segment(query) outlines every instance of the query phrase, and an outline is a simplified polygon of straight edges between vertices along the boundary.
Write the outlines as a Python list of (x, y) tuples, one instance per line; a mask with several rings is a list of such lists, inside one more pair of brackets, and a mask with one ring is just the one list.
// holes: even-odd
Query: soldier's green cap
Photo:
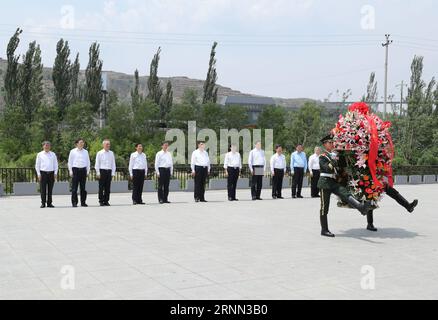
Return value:
[(323, 145), (324, 143), (333, 141), (334, 136), (331, 134), (330, 134), (326, 136), (320, 140)]

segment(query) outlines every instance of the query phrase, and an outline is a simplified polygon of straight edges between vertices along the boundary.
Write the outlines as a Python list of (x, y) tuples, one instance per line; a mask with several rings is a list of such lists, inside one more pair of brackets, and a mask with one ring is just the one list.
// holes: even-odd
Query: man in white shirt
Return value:
[(155, 171), (157, 175), (158, 179), (158, 199), (160, 204), (164, 204), (164, 203), (168, 204), (170, 203), (168, 199), (169, 191), (170, 179), (173, 174), (173, 161), (172, 154), (168, 151), (169, 143), (164, 141), (162, 144), (162, 150), (157, 153), (155, 159)]
[(311, 178), (311, 194), (312, 198), (319, 198), (319, 191), (318, 187), (317, 187), (320, 176), (320, 168), (319, 159), (321, 152), (321, 148), (319, 147), (315, 147), (314, 152), (314, 154), (309, 157), (309, 163), (308, 167), (310, 172)]
[(262, 145), (260, 141), (257, 141), (254, 149), (250, 152), (248, 160), (248, 164), (250, 171), (252, 175), (251, 192), (253, 201), (258, 200), (262, 200), (261, 195), (263, 180), (266, 168), (266, 162), (264, 150), (262, 150)]
[(237, 145), (231, 145), (229, 151), (225, 156), (224, 163), (225, 174), (227, 177), (228, 201), (239, 201), (236, 197), (236, 192), (237, 184), (242, 167), (242, 163), (241, 156), (237, 149)]
[(110, 192), (112, 179), (116, 173), (116, 166), (114, 153), (110, 150), (111, 144), (110, 140), (104, 140), (102, 144), (103, 145), (103, 149), (97, 153), (96, 157), (95, 168), (96, 172), (96, 176), (99, 181), (99, 200), (100, 206), (110, 206), (109, 202), (110, 196)]
[(285, 157), (283, 154), (283, 150), (281, 145), (276, 145), (275, 149), (276, 153), (271, 157), (270, 162), (270, 166), (272, 177), (272, 199), (283, 199), (282, 194), (283, 181), (286, 171), (287, 166)]
[(146, 155), (143, 151), (143, 146), (139, 143), (135, 145), (136, 151), (131, 154), (129, 164), (129, 171), (130, 177), (133, 183), (133, 187), (132, 196), (133, 205), (145, 205), (142, 198), (143, 191), (144, 185), (144, 181), (147, 177), (147, 159)]
[(48, 140), (42, 143), (43, 151), (37, 154), (35, 168), (40, 185), (41, 201), (41, 208), (46, 208), (46, 204), (48, 208), (54, 208), (52, 198), (52, 194), (55, 181), (57, 177), (58, 171), (58, 161), (55, 153), (51, 152), (51, 144)]
[(205, 149), (205, 142), (198, 142), (198, 149), (192, 153), (191, 161), (191, 165), (192, 175), (194, 178), (195, 187), (194, 194), (195, 202), (207, 202), (205, 199), (205, 186), (207, 178), (210, 172), (211, 166), (209, 156)]
[(84, 149), (85, 141), (80, 138), (75, 142), (76, 148), (70, 151), (68, 162), (68, 168), (70, 176), (72, 179), (72, 197), (71, 199), (73, 208), (78, 206), (78, 187), (80, 186), (81, 207), (88, 207), (86, 203), (87, 194), (86, 189), (86, 179), (90, 172), (90, 160), (89, 156), (88, 151)]

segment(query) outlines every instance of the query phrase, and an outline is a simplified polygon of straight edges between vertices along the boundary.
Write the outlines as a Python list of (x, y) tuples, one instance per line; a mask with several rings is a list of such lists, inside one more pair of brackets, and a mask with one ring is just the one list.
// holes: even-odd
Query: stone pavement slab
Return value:
[[(332, 198), (329, 219), (330, 230), (338, 236), (332, 240), (319, 235), (319, 200), (310, 198), (310, 189), (304, 188), (305, 199), (270, 200), (270, 189), (263, 190), (262, 201), (250, 201), (250, 190), (238, 190), (239, 202), (228, 202), (225, 191), (208, 191), (206, 197), (209, 203), (194, 203), (192, 193), (176, 192), (170, 194), (171, 205), (158, 205), (155, 193), (144, 193), (145, 206), (131, 206), (130, 194), (111, 194), (111, 207), (99, 208), (96, 196), (89, 196), (89, 208), (70, 208), (70, 196), (54, 196), (55, 209), (39, 209), (39, 196), (5, 197), (0, 198), (0, 299), (264, 299), (438, 299), (438, 230), (437, 199), (438, 185), (397, 185), (398, 190), (409, 200), (419, 199), (420, 203), (414, 214), (409, 214), (392, 199), (385, 197), (375, 215), (375, 226), (380, 229), (376, 234), (365, 230), (367, 220), (354, 210), (336, 208), (336, 197)], [(73, 275), (75, 288), (65, 288), (65, 282)]]

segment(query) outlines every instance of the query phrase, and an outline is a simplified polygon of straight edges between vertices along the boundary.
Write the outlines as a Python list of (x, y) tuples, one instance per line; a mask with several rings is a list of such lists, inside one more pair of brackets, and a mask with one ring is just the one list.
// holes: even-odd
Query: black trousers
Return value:
[(159, 168), (159, 173), (160, 175), (158, 181), (158, 198), (159, 202), (166, 202), (168, 201), (169, 189), (171, 175), (171, 171), (170, 168)]
[(274, 175), (272, 179), (272, 197), (282, 197), (282, 191), (284, 175), (284, 170), (282, 169), (274, 169)]
[[(253, 199), (260, 198), (263, 185), (263, 175), (254, 175), (252, 176), (251, 191), (252, 197)], [(253, 170), (255, 174), (256, 168), (263, 168), (263, 166), (253, 166)]]
[(318, 183), (320, 176), (320, 170), (312, 170), (313, 176), (311, 179), (311, 196), (313, 197), (317, 197), (319, 194)]
[(112, 178), (112, 170), (106, 170), (102, 169), (100, 170), (99, 189), (99, 202), (102, 204), (107, 204), (109, 201), (110, 197), (110, 193)]
[(236, 199), (236, 195), (237, 183), (239, 178), (240, 170), (241, 169), (237, 168), (228, 167), (227, 170), (228, 176), (227, 180), (228, 198), (233, 200)]
[(143, 203), (142, 196), (144, 186), (145, 174), (145, 170), (140, 170), (134, 169), (133, 172), (133, 185), (132, 198), (133, 202), (138, 203)]
[(372, 210), (368, 212), (367, 215), (367, 223), (370, 225), (372, 225), (374, 221), (373, 216), (373, 210)]
[(85, 205), (87, 196), (86, 187), (87, 172), (87, 168), (72, 168), (73, 173), (72, 182), (72, 195), (71, 200), (73, 205), (77, 205), (78, 203), (78, 187), (80, 187), (80, 191), (81, 205)]
[(292, 184), (292, 196), (301, 196), (302, 186), (303, 186), (304, 172), (304, 168), (294, 167), (294, 172)]
[(45, 172), (41, 171), (40, 186), (41, 200), (42, 204), (52, 205), (52, 196), (55, 179), (54, 178), (54, 172)]
[(195, 185), (194, 192), (194, 196), (195, 200), (205, 201), (205, 186), (208, 175), (208, 167), (205, 167), (195, 166), (195, 177), (194, 181)]

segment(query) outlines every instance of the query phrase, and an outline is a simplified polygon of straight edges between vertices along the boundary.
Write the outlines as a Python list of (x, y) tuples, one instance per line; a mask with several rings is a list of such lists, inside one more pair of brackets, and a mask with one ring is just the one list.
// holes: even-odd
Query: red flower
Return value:
[(366, 191), (366, 193), (371, 194), (375, 193), (374, 192), (372, 189), (368, 188), (364, 191)]
[(361, 114), (365, 115), (369, 114), (370, 107), (369, 109), (369, 107), (366, 103), (362, 102), (358, 102), (353, 104), (349, 107), (349, 111), (351, 112), (355, 112), (356, 111)]

